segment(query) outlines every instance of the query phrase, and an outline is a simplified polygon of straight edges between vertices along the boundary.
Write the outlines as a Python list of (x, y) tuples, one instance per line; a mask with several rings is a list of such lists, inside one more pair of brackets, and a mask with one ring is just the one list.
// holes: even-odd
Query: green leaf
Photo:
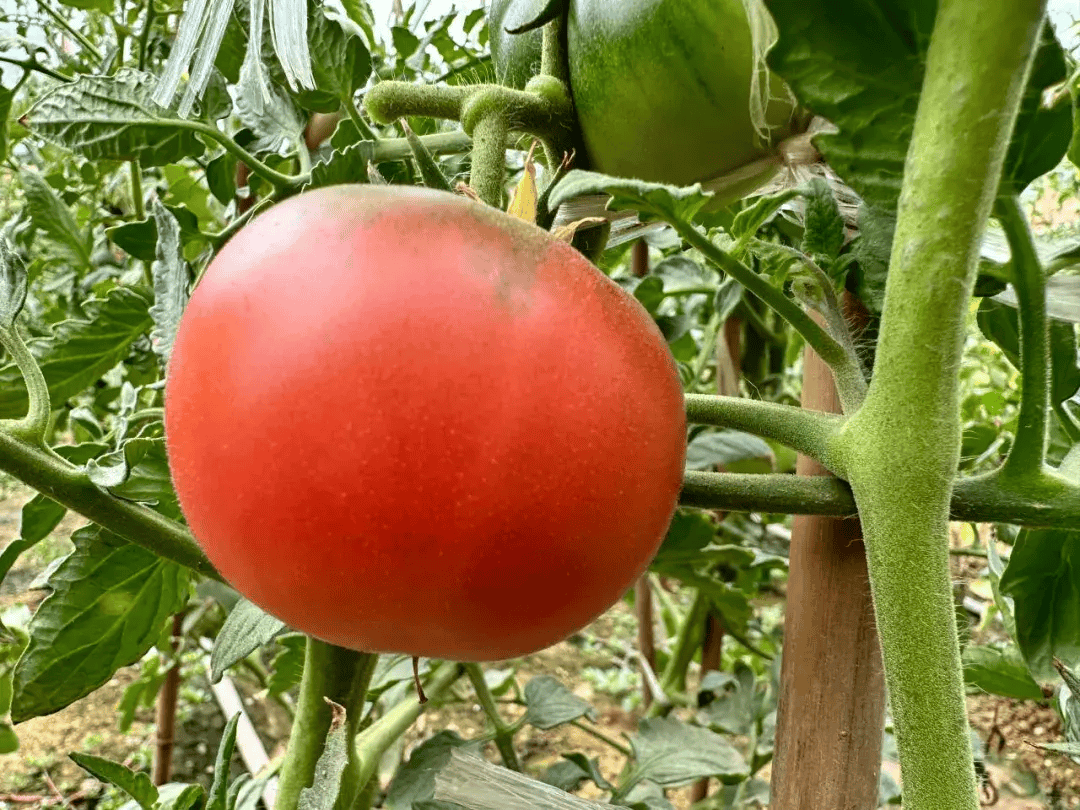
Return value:
[(144, 810), (154, 810), (159, 798), (158, 790), (145, 773), (133, 771), (123, 765), (92, 755), (73, 752), (70, 757), (74, 762), (99, 780), (123, 790)]
[(1050, 324), (1050, 357), (1052, 365), (1051, 396), (1053, 403), (1060, 403), (1071, 398), (1080, 388), (1080, 369), (1077, 351), (1076, 330), (1073, 324), (1052, 320)]
[(180, 226), (177, 220), (156, 197), (153, 204), (153, 215), (158, 235), (156, 257), (151, 266), (154, 288), (154, 302), (149, 311), (154, 323), (150, 337), (152, 349), (161, 360), (163, 368), (167, 366), (182, 314), (188, 298), (187, 289), (189, 270), (182, 253)]
[(336, 112), (345, 104), (351, 103), (355, 91), (363, 87), (371, 74), (372, 66), (371, 55), (359, 37), (349, 34), (335, 19), (330, 19), (320, 4), (312, 4), (309, 19), (308, 40), (311, 51), (312, 67), (316, 90), (306, 90), (297, 94), (298, 102), (307, 109), (327, 113)]
[(1038, 742), (1031, 743), (1041, 749), (1073, 757), (1080, 757), (1080, 742), (1050, 742), (1046, 743)]
[(965, 679), (966, 683), (990, 694), (1024, 700), (1042, 700), (1043, 696), (1039, 685), (1032, 676), (1019, 651), (1013, 646), (1002, 648), (969, 644), (964, 650), (962, 655)]
[(271, 674), (266, 685), (269, 695), (277, 695), (286, 692), (300, 683), (303, 674), (307, 637), (298, 633), (294, 633), (277, 637), (277, 645), (279, 650), (271, 662)]
[(755, 703), (756, 681), (753, 671), (740, 661), (736, 666), (734, 673), (720, 672), (709, 672), (702, 680), (700, 691), (703, 695), (712, 697), (701, 713), (701, 718), (709, 727), (728, 734), (748, 734), (752, 729), (755, 718)]
[(236, 175), (237, 161), (235, 157), (229, 153), (225, 152), (210, 161), (206, 168), (206, 178), (209, 189), (215, 198), (223, 205), (228, 205), (236, 195)]
[(9, 153), (8, 126), (14, 94), (14, 90), (6, 87), (0, 87), (0, 161), (6, 161)]
[(114, 0), (59, 0), (64, 5), (73, 8), (85, 10), (92, 10), (101, 12), (107, 15), (112, 14), (114, 7)]
[(113, 76), (82, 76), (74, 82), (60, 84), (44, 95), (20, 120), (39, 136), (92, 160), (140, 160), (143, 166), (158, 166), (202, 155), (205, 147), (195, 134), (201, 125), (180, 118), (177, 114), (154, 103), (151, 99), (156, 80), (151, 74), (123, 68)]
[(799, 196), (799, 191), (795, 189), (790, 189), (779, 193), (757, 199), (736, 214), (729, 229), (730, 234), (744, 247), (753, 236), (766, 224), (774, 219), (784, 205)]
[(825, 179), (814, 177), (803, 194), (805, 201), (805, 222), (801, 248), (802, 252), (811, 257), (824, 257), (831, 262), (837, 258), (844, 246), (845, 236), (845, 225), (840, 213), (832, 188)]
[(658, 218), (668, 221), (676, 220), (689, 221), (708, 203), (712, 201), (713, 195), (703, 191), (699, 183), (687, 188), (682, 188), (632, 179), (612, 177), (602, 174), (575, 169), (569, 172), (550, 193), (549, 205), (553, 210), (562, 204), (576, 197), (603, 194), (612, 195), (607, 207), (611, 211), (636, 210), (642, 221)]
[(1053, 26), (1048, 23), (1043, 26), (1042, 35), (1026, 85), (1017, 120), (1006, 157), (1001, 183), (1001, 190), (1019, 194), (1035, 179), (1053, 170), (1068, 151), (1072, 134), (1072, 109), (1069, 103), (1061, 103), (1048, 110), (1043, 103), (1044, 90), (1067, 79), (1068, 71), (1065, 54), (1054, 33)]
[(198, 810), (202, 805), (205, 799), (205, 792), (202, 786), (197, 784), (188, 784), (170, 783), (162, 787), (160, 793), (161, 799), (155, 810)]
[(856, 4), (833, 0), (810, 3), (799, 0), (770, 0), (767, 6), (779, 29), (779, 40), (768, 56), (769, 66), (786, 81), (801, 103), (836, 126), (839, 132), (817, 136), (814, 142), (832, 167), (868, 204), (890, 211), (895, 210), (923, 78), (925, 57), (936, 13), (935, 0), (909, 0), (905, 2), (870, 0)]
[(765, 459), (771, 467), (775, 459), (772, 449), (764, 440), (751, 434), (731, 429), (701, 431), (687, 446), (686, 467), (692, 470), (712, 470), (730, 465), (736, 462), (753, 459)]
[(309, 183), (305, 186), (305, 190), (347, 183), (368, 183), (368, 165), (373, 155), (372, 144), (366, 141), (361, 141), (345, 148), (344, 150), (333, 152), (327, 161), (317, 163), (313, 166)]
[(1075, 167), (1080, 168), (1080, 82), (1075, 82), (1070, 89), (1070, 94), (1072, 99), (1073, 131), (1069, 147), (1068, 146), (1067, 156), (1070, 161)]
[(855, 294), (872, 313), (880, 313), (884, 304), (885, 286), (896, 222), (895, 215), (891, 212), (862, 203), (859, 208), (858, 217), (859, 234), (853, 243), (852, 252), (858, 264), (852, 274)]
[[(151, 216), (147, 219), (132, 221), (106, 230), (107, 235), (117, 246), (135, 258), (148, 262), (156, 260), (158, 232), (155, 218)], [(195, 241), (205, 241), (205, 237), (200, 231), (198, 217), (184, 205), (175, 206), (166, 204), (165, 207), (180, 225), (182, 238), (185, 245)]]
[(315, 766), (313, 784), (300, 790), (297, 810), (332, 810), (337, 800), (341, 785), (343, 773), (348, 763), (347, 747), (352, 741), (346, 725), (346, 710), (339, 705), (331, 703), (331, 723), (323, 749)]
[(49, 535), (56, 527), (67, 513), (67, 509), (44, 495), (37, 494), (22, 507), (19, 536), (8, 544), (0, 555), (0, 584), (19, 556)]
[(10, 754), (16, 752), (19, 747), (19, 739), (14, 729), (11, 724), (5, 721), (0, 721), (0, 755)]
[(536, 676), (527, 683), (524, 692), (524, 697), (526, 704), (526, 722), (544, 731), (586, 716), (592, 717), (592, 710), (589, 703), (574, 695), (569, 689), (556, 679), (550, 676)]
[(216, 637), (210, 660), (210, 683), (217, 683), (228, 668), (273, 639), (286, 629), (284, 623), (266, 613), (249, 601), (241, 599), (230, 613)]
[[(47, 382), (53, 407), (58, 407), (66, 400), (82, 392), (127, 356), (133, 343), (153, 325), (149, 313), (150, 301), (146, 292), (132, 288), (117, 287), (110, 290), (104, 299), (88, 302), (84, 308), (88, 319), (63, 321), (55, 326), (51, 337), (28, 341), (29, 349), (38, 361)], [(0, 368), (0, 418), (19, 418), (26, 414), (28, 401), (23, 377), (13, 362)]]
[(630, 740), (636, 762), (636, 772), (640, 778), (654, 782), (664, 787), (674, 787), (688, 784), (702, 778), (715, 777), (726, 783), (742, 781), (749, 776), (749, 768), (740, 754), (723, 736), (704, 728), (688, 725), (672, 718), (643, 719), (637, 733)]
[(1034, 676), (1041, 679), (1050, 678), (1056, 674), (1051, 662), (1055, 656), (1066, 661), (1076, 661), (1080, 655), (1080, 532), (1048, 529), (1044, 530), (1022, 529), (1018, 535), (1000, 583), (1001, 593), (1013, 597), (1016, 626), (1016, 640)]
[(1016, 368), (1020, 369), (1019, 347), (1020, 341), (1017, 311), (1013, 308), (990, 299), (982, 299), (977, 314), (977, 323), (984, 336), (998, 345), (1009, 362)]
[(86, 233), (82, 230), (68, 207), (40, 173), (30, 170), (20, 171), (20, 179), (26, 198), (27, 210), (33, 223), (46, 235), (60, 246), (69, 257), (86, 267), (91, 267), (90, 246)]
[(27, 291), (27, 274), (25, 265), (21, 258), (15, 251), (6, 235), (0, 235), (0, 329), (11, 329), (25, 302)]
[(550, 767), (540, 776), (540, 780), (568, 792), (576, 791), (585, 780), (592, 780), (600, 789), (610, 791), (614, 788), (603, 775), (600, 768), (598, 759), (590, 759), (584, 754), (576, 753), (562, 754), (563, 759)]
[(75, 548), (48, 577), (51, 592), (34, 615), (30, 625), (30, 641), (15, 670), (12, 718), (16, 722), (58, 711), (106, 683), (118, 669), (139, 660), (157, 641), (167, 620), (187, 603), (190, 575), (182, 566), (163, 560), (151, 552), (128, 543), (97, 526), (88, 526), (73, 533)]

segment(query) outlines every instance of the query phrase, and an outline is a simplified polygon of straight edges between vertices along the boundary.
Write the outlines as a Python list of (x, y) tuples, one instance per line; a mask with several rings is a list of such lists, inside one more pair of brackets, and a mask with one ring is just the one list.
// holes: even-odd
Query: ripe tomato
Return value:
[[(751, 82), (755, 64), (750, 27), (742, 0), (568, 0), (567, 49), (571, 90), (591, 167), (606, 174), (681, 185), (713, 179), (769, 154), (772, 145), (801, 126), (781, 80), (765, 71), (772, 99), (765, 112), (772, 143), (761, 138), (751, 116)], [(539, 64), (541, 40), (538, 30), (511, 36), (502, 27), (510, 8), (525, 0), (492, 0), (489, 12), (490, 42), (497, 75), (508, 83), (520, 88)]]
[(166, 437), (175, 486), (191, 529), (218, 570), (247, 598), (299, 630), (346, 648), (465, 660), (499, 660), (544, 648), (580, 628), (617, 600), (646, 568), (672, 516), (683, 473), (685, 418), (680, 381), (663, 338), (642, 307), (567, 245), (529, 224), (451, 194), (398, 187), (338, 186), (300, 195), (270, 209), (238, 233), (212, 262), (183, 315), (170, 364), (166, 393)]

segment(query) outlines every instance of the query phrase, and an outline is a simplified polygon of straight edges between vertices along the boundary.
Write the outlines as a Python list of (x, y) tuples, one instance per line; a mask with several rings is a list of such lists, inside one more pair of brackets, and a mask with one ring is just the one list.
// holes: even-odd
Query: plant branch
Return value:
[(140, 34), (139, 41), (138, 69), (145, 72), (149, 51), (149, 41), (156, 10), (154, 4), (154, 0), (147, 0), (146, 7), (146, 16), (142, 30)]
[(1018, 301), (1021, 397), (1015, 438), (1001, 470), (1003, 475), (1020, 477), (1036, 474), (1045, 466), (1050, 389), (1049, 324), (1046, 305), (1046, 274), (1036, 252), (1030, 228), (1017, 196), (1009, 195), (997, 199), (995, 211), (1010, 247), (1014, 286)]
[(780, 404), (736, 397), (696, 394), (687, 394), (685, 398), (688, 422), (738, 429), (778, 441), (816, 460), (831, 471), (842, 475), (842, 470), (838, 468), (838, 460), (830, 449), (831, 442), (844, 423), (844, 417)]
[(331, 722), (331, 711), (327, 699), (344, 707), (346, 713), (347, 761), (335, 809), (347, 810), (365, 782), (354, 742), (360, 723), (367, 690), (378, 659), (378, 655), (347, 650), (309, 637), (306, 645), (304, 669), (291, 732), (280, 774), (275, 810), (296, 810), (301, 790), (314, 784), (316, 763), (323, 751)]
[(442, 662), (429, 676), (423, 687), (428, 699), (428, 703), (422, 704), (417, 700), (405, 698), (359, 734), (356, 740), (356, 754), (360, 764), (359, 775), (360, 784), (366, 784), (375, 773), (383, 753), (405, 732), (426, 708), (443, 695), (464, 672), (460, 663)]
[(66, 76), (31, 58), (23, 59), (19, 59), (0, 54), (0, 62), (15, 65), (22, 68), (26, 71), (36, 71), (50, 78), (67, 83), (73, 81), (70, 77)]
[(13, 324), (10, 328), (0, 328), (0, 343), (18, 367), (27, 388), (28, 400), (28, 410), (26, 415), (18, 420), (0, 420), (0, 429), (15, 437), (31, 444), (40, 449), (47, 448), (47, 439), (51, 415), (51, 406), (48, 385), (37, 361), (25, 343), (17, 327)]
[(977, 810), (979, 805), (964, 699), (964, 687), (949, 573), (948, 532), (950, 493), (960, 456), (961, 420), (958, 376), (981, 240), (994, 199), (1045, 8), (1044, 0), (1020, 0), (1006, 4), (987, 4), (969, 0), (940, 0), (926, 61), (926, 72), (905, 167), (872, 381), (863, 404), (834, 439), (833, 448), (843, 455), (862, 523), (887, 681), (901, 761), (905, 807), (909, 810)]
[(70, 35), (99, 63), (104, 61), (103, 55), (87, 37), (70, 23), (67, 19), (63, 17), (59, 11), (52, 7), (48, 0), (37, 0), (39, 7), (43, 10), (51, 17)]
[(0, 468), (34, 489), (130, 542), (215, 580), (224, 582), (184, 526), (143, 505), (114, 497), (92, 483), (84, 470), (71, 464), (48, 449), (31, 445), (6, 431), (0, 431)]
[(521, 767), (513, 745), (514, 728), (505, 722), (498, 710), (491, 692), (487, 685), (482, 668), (476, 663), (464, 663), (465, 671), (472, 684), (479, 703), (492, 725), (494, 730), (493, 740), (506, 767), (515, 771), (522, 771)]
[(845, 413), (852, 413), (860, 406), (866, 391), (866, 381), (857, 358), (823, 328), (794, 301), (760, 275), (716, 245), (691, 224), (672, 217), (666, 219), (685, 241), (704, 255), (706, 259), (739, 283), (773, 309), (794, 328), (831, 368)]

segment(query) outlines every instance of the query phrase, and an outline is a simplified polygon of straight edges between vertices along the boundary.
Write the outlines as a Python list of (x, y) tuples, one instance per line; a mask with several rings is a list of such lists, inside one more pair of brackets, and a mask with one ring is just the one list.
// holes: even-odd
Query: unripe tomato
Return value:
[(463, 660), (497, 660), (541, 649), (580, 629), (620, 597), (647, 567), (672, 516), (683, 473), (685, 417), (680, 381), (662, 335), (640, 305), (568, 246), (532, 225), (451, 194), (399, 187), (339, 186), (306, 193), (273, 207), (239, 232), (212, 262), (184, 312), (171, 359), (166, 391), (166, 437), (175, 486), (192, 532), (222, 575), (250, 600), (299, 630), (343, 647)]

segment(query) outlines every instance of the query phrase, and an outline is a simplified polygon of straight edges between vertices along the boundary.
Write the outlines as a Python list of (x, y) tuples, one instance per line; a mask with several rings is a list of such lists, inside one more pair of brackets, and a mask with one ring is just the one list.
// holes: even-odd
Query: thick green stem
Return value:
[(688, 422), (738, 429), (776, 440), (814, 459), (832, 471), (841, 474), (836, 465), (838, 461), (830, 451), (830, 442), (843, 425), (844, 417), (776, 403), (733, 397), (697, 394), (687, 394), (685, 398)]
[(487, 685), (482, 668), (477, 663), (469, 663), (464, 665), (466, 673), (472, 684), (479, 703), (492, 725), (494, 730), (493, 740), (506, 767), (515, 771), (521, 771), (521, 767), (515, 750), (513, 746), (513, 736), (516, 729), (505, 722), (498, 710), (491, 692)]
[(464, 670), (460, 664), (443, 662), (434, 671), (423, 685), (428, 702), (424, 704), (413, 698), (407, 698), (396, 705), (358, 735), (356, 742), (356, 754), (360, 763), (359, 782), (366, 785), (376, 771), (379, 761), (383, 754), (412, 724), (425, 710), (439, 699), (462, 674)]
[(47, 66), (43, 65), (32, 58), (20, 59), (4, 55), (0, 55), (0, 62), (14, 65), (20, 67), (26, 71), (33, 71), (38, 72), (52, 79), (63, 82), (71, 82), (73, 79), (58, 72)]
[(301, 790), (313, 784), (317, 760), (322, 753), (331, 721), (331, 711), (326, 699), (345, 707), (348, 761), (342, 779), (335, 810), (348, 810), (365, 782), (353, 742), (362, 717), (366, 694), (378, 657), (374, 654), (354, 652), (308, 637), (303, 675), (287, 750), (281, 771), (275, 810), (296, 810)]
[(869, 570), (902, 769), (905, 807), (909, 810), (976, 810), (979, 806), (964, 700), (964, 690), (948, 566), (948, 528), (950, 493), (960, 454), (961, 425), (958, 376), (981, 239), (994, 197), (1044, 10), (1043, 0), (988, 4), (970, 0), (941, 0), (927, 57), (926, 72), (904, 174), (873, 377), (864, 403), (833, 441), (836, 451), (846, 456), (846, 468), (863, 523)]
[(693, 225), (673, 218), (670, 223), (683, 239), (723, 272), (733, 278), (774, 310), (793, 327), (832, 369), (845, 414), (852, 413), (861, 403), (866, 391), (866, 382), (857, 357), (834, 338), (794, 301), (766, 279), (713, 243)]
[(1020, 478), (1040, 472), (1045, 464), (1050, 393), (1049, 323), (1046, 305), (1046, 274), (1036, 252), (1030, 228), (1016, 195), (999, 197), (996, 206), (996, 212), (1010, 246), (1013, 281), (1019, 309), (1019, 343), (1021, 382), (1021, 398), (1015, 439), (1001, 471), (1003, 475)]
[(473, 143), (470, 184), (484, 202), (496, 208), (501, 208), (504, 189), (506, 156), (505, 145), (508, 129), (505, 117), (499, 111), (493, 111), (477, 122), (472, 132)]
[(141, 161), (136, 159), (129, 162), (131, 186), (134, 210), (133, 212), (136, 219), (141, 220), (146, 219), (145, 203), (143, 190)]
[(38, 363), (23, 340), (17, 327), (13, 324), (9, 329), (0, 328), (0, 344), (8, 353), (19, 369), (27, 388), (28, 398), (28, 412), (21, 420), (0, 421), (0, 428), (12, 435), (32, 444), (38, 448), (45, 448), (51, 415), (51, 406), (48, 385)]

